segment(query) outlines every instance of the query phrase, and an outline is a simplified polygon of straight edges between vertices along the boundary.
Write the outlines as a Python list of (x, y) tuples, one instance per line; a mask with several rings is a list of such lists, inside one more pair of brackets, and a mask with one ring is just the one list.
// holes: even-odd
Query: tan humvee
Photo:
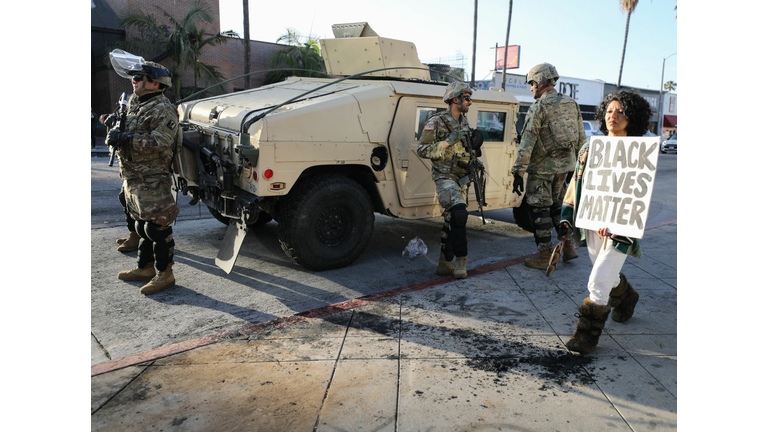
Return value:
[[(178, 106), (185, 140), (175, 159), (175, 171), (180, 190), (204, 202), (218, 220), (230, 224), (216, 263), (228, 273), (232, 268), (247, 228), (259, 226), (276, 219), (282, 248), (295, 262), (315, 271), (346, 266), (362, 253), (373, 231), (373, 212), (404, 219), (430, 218), (442, 215), (431, 176), (431, 161), (417, 157), (416, 150), (423, 125), (432, 114), (447, 107), (442, 98), (447, 83), (431, 81), (428, 69), (419, 60), (413, 43), (378, 37), (365, 23), (334, 25), (335, 38), (320, 41), (327, 72), (340, 78), (291, 78), (277, 84), (186, 103)], [(486, 169), (486, 210), (520, 206), (522, 198), (513, 193), (510, 170), (517, 156), (516, 123), (519, 105), (512, 93), (476, 90), (468, 116), (469, 123), (485, 135), (481, 159)], [(469, 211), (479, 209), (470, 186)]]

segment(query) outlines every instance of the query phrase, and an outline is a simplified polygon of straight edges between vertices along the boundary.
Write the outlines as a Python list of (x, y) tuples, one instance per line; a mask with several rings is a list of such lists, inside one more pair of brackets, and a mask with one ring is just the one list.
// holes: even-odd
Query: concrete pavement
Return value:
[(591, 266), (585, 248), (579, 248), (580, 258), (560, 265), (551, 277), (522, 265), (522, 257), (473, 267), (470, 255), (470, 277), (462, 280), (425, 274), (422, 282), (218, 334), (190, 340), (93, 365), (91, 381), (92, 430), (162, 430), (334, 431), (338, 430), (443, 431), (523, 430), (658, 431), (677, 430), (677, 224), (675, 219), (648, 228), (642, 241), (643, 259), (628, 258), (622, 270), (641, 296), (633, 318), (622, 325), (609, 319), (597, 350), (587, 357), (571, 353), (563, 346), (576, 328), (576, 308), (587, 294), (585, 285)]

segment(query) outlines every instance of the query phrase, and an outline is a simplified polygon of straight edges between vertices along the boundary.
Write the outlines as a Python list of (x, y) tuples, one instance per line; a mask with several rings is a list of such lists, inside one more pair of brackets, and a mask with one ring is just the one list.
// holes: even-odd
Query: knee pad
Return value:
[(468, 219), (469, 214), (466, 209), (466, 204), (457, 204), (450, 209), (451, 217), (451, 226), (457, 228), (461, 228), (465, 227)]
[[(172, 235), (172, 226), (164, 227), (149, 221), (144, 223), (145, 231), (149, 239), (155, 243), (165, 243), (167, 238)], [(170, 241), (172, 242), (172, 238)]]
[(552, 229), (552, 219), (551, 214), (549, 208), (539, 207), (533, 208), (534, 224), (536, 230), (547, 229)]

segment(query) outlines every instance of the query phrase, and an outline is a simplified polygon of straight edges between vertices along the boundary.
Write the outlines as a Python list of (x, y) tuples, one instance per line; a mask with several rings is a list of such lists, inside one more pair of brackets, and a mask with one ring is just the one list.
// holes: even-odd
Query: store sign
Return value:
[(659, 148), (659, 137), (625, 137), (591, 136), (588, 158), (583, 176), (581, 194), (575, 222), (577, 227), (596, 231), (608, 227), (609, 233), (641, 239), (645, 229), (657, 167)]

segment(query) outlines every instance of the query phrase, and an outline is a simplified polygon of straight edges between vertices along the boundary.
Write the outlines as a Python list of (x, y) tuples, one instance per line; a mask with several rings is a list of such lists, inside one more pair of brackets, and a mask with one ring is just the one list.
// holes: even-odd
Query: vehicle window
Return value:
[(583, 121), (583, 126), (585, 130), (591, 130), (591, 124), (589, 122), (585, 121)]
[(483, 133), (484, 141), (497, 141), (495, 142), (503, 141), (505, 127), (506, 113), (502, 112), (478, 111), (477, 124), (476, 128)]
[(677, 134), (676, 133), (672, 135), (669, 139), (674, 140), (678, 139), (677, 138)]
[(433, 115), (441, 111), (447, 110), (445, 108), (423, 107), (417, 107), (417, 115), (415, 129), (415, 139), (417, 142), (420, 138), (424, 125), (429, 118)]

